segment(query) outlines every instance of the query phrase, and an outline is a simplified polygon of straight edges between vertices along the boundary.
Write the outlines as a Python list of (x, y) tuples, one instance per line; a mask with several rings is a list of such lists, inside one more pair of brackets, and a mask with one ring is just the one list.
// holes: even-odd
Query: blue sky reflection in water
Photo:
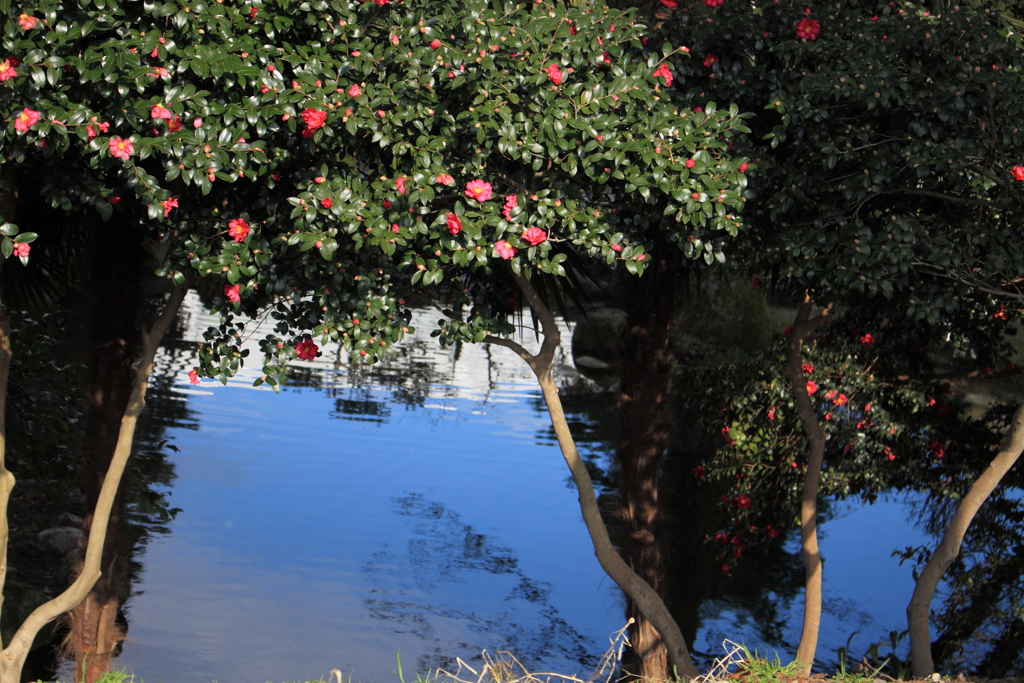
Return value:
[[(318, 679), (335, 667), (364, 683), (395, 682), (395, 653), (400, 650), (406, 673), (477, 657), (482, 649), (508, 648), (540, 670), (579, 673), (607, 648), (608, 636), (623, 625), (622, 600), (596, 562), (545, 413), (538, 411), (539, 394), (524, 363), (505, 349), (465, 348), (456, 356), (425, 337), (382, 373), (363, 373), (355, 378), (330, 366), (330, 352), (313, 364), (303, 364), (307, 387), (286, 388), (280, 395), (247, 387), (255, 375), (251, 370), (229, 386), (188, 387), (182, 367), (177, 388), (197, 416), (199, 429), (170, 431), (180, 452), (171, 456), (177, 471), (171, 503), (183, 510), (167, 535), (153, 538), (141, 559), (144, 572), (128, 605), (129, 637), (118, 663), (148, 682), (238, 682)], [(826, 607), (819, 657), (829, 660), (854, 630), (879, 636), (903, 625), (899, 617), (910, 594), (910, 569), (888, 558), (892, 550), (922, 540), (905, 522), (903, 508), (867, 507), (825, 523)], [(743, 605), (705, 601), (695, 651), (718, 653), (723, 636), (760, 643)], [(799, 637), (799, 599), (780, 615), (791, 620), (782, 637), (792, 643)], [(199, 333), (209, 321), (192, 304), (192, 330)], [(374, 377), (388, 377), (399, 389), (383, 389)], [(435, 381), (416, 384), (416, 372)]]

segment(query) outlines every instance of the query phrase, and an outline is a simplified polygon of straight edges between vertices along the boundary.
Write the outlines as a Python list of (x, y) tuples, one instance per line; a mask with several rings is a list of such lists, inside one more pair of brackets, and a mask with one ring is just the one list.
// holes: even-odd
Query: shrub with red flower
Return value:
[(353, 98), (358, 97), (362, 94), (361, 88), (356, 84), (352, 84), (349, 88), (347, 92), (348, 95)]
[(322, 206), (326, 209), (330, 209), (333, 205), (333, 201), (332, 199), (328, 197), (329, 198), (324, 198), (321, 202)]
[[(1013, 166), (1010, 171), (1013, 178), (1018, 181), (1024, 181), (1024, 166)], [(0, 80), (2, 80), (2, 73), (0, 73)]]
[(545, 69), (551, 82), (557, 85), (561, 84), (563, 79), (563, 74), (555, 63)]
[(867, 333), (862, 336), (859, 339), (860, 344), (866, 346), (871, 345), (875, 343), (875, 339), (873, 337), (870, 333)]
[(113, 157), (125, 160), (129, 159), (134, 152), (134, 147), (130, 139), (123, 139), (118, 136), (114, 136), (109, 140), (108, 145), (109, 152)]
[(440, 48), (441, 44), (442, 43), (438, 40), (436, 39), (432, 41), (431, 40), (430, 47), (432, 50), (436, 50)]
[(240, 285), (237, 284), (233, 285), (225, 285), (223, 291), (224, 296), (232, 303), (236, 303), (240, 301)]
[(677, 8), (678, 4), (678, 0), (660, 0), (661, 4), (666, 7), (673, 10)]
[(483, 180), (477, 179), (467, 183), (464, 193), (466, 197), (480, 201), (486, 201), (492, 198), (492, 186)]
[(710, 68), (719, 61), (718, 57), (713, 54), (707, 53), (702, 63), (705, 68)]
[(671, 86), (673, 79), (673, 75), (668, 65), (663, 63), (654, 71), (653, 75), (655, 78), (662, 77), (665, 79), (665, 87)]
[(462, 226), (460, 218), (457, 214), (448, 212), (446, 216), (446, 226), (452, 236), (457, 235), (462, 231)]
[(507, 241), (502, 240), (495, 243), (494, 248), (498, 255), (503, 259), (507, 260), (515, 256), (518, 251), (515, 247), (511, 246)]
[(26, 258), (30, 255), (31, 246), (30, 244), (21, 242), (15, 242), (13, 246), (13, 255), (22, 258)]
[(511, 220), (511, 214), (513, 209), (517, 207), (517, 195), (512, 194), (505, 197), (505, 202), (502, 211), (503, 216), (507, 220)]
[(814, 394), (818, 389), (817, 383), (812, 380), (808, 380), (806, 383), (806, 391), (809, 396)]
[(535, 246), (547, 240), (548, 238), (547, 234), (543, 229), (536, 227), (530, 227), (521, 234), (524, 241), (528, 242), (531, 246)]
[(394, 183), (396, 190), (401, 194), (407, 194), (407, 190), (405, 184), (407, 178), (404, 176), (400, 176), (395, 179)]
[(236, 218), (229, 221), (228, 226), (228, 234), (236, 242), (243, 242), (252, 229), (245, 220), (241, 218)]
[(316, 130), (322, 128), (326, 121), (327, 113), (311, 108), (307, 108), (300, 114), (307, 127), (302, 133), (303, 138), (311, 138)]
[(7, 58), (0, 65), (0, 82), (6, 81), (17, 76), (17, 72), (14, 67), (16, 66), (16, 60), (12, 60), (12, 58)]
[(171, 198), (161, 201), (160, 203), (164, 210), (164, 218), (168, 217), (172, 209), (177, 208), (178, 206), (178, 200), (175, 198)]
[(300, 360), (307, 361), (313, 361), (317, 356), (320, 348), (311, 340), (307, 339), (300, 342), (295, 346), (296, 355)]
[(451, 175), (444, 173), (436, 175), (435, 182), (446, 186), (450, 186), (454, 184), (454, 179)]
[(200, 381), (198, 375), (198, 371), (195, 367), (188, 372), (188, 376), (189, 380), (192, 385), (199, 385)]
[(704, 0), (705, 5), (710, 8), (716, 8), (720, 6), (724, 3), (724, 0)]
[(15, 129), (20, 132), (27, 132), (29, 128), (37, 123), (40, 117), (40, 113), (25, 107), (22, 112), (16, 117), (14, 125)]
[(805, 18), (796, 23), (796, 33), (799, 38), (805, 40), (816, 40), (820, 32), (820, 23), (816, 20)]

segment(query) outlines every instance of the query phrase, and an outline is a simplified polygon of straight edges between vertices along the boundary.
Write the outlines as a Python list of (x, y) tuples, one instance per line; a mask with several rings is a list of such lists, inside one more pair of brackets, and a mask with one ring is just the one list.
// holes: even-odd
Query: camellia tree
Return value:
[[(104, 525), (126, 460), (155, 348), (188, 287), (203, 279), (227, 315), (191, 375), (228, 377), (244, 362), (238, 335), (247, 318), (268, 307), (278, 322), (276, 333), (264, 341), (264, 381), (276, 386), (291, 358), (313, 359), (326, 339), (338, 342), (358, 361), (376, 360), (407, 333), (410, 306), (431, 304), (445, 312), (436, 332), (443, 344), (461, 340), (506, 345), (525, 358), (538, 376), (601, 563), (669, 643), (669, 658), (681, 675), (696, 676), (685, 642), (659, 598), (615, 553), (598, 512), (592, 489), (565, 424), (549, 368), (559, 336), (544, 298), (577, 263), (592, 259), (643, 273), (652, 241), (678, 245), (687, 257), (722, 261), (721, 241), (739, 231), (747, 165), (727, 152), (727, 138), (746, 132), (736, 108), (694, 110), (678, 98), (672, 82), (687, 57), (680, 44), (654, 40), (635, 12), (585, 6), (569, 9), (541, 4), (432, 2), (421, 5), (385, 2), (168, 3), (128, 4), (97, 0), (68, 5), (47, 1), (24, 7), (6, 5), (0, 97), (8, 124), (3, 133), (3, 254), (26, 258), (47, 246), (22, 229), (46, 218), (99, 230), (112, 221), (149, 245), (172, 292), (157, 323), (146, 333), (134, 390), (93, 520), (82, 573), (70, 590), (34, 611), (2, 653), (0, 680), (15, 680), (37, 629), (84, 598), (101, 573)], [(76, 675), (95, 681), (113, 649), (110, 629), (75, 628)], [(510, 339), (509, 298), (518, 291), (536, 314), (544, 340), (537, 355)]]
[[(786, 374), (807, 447), (800, 516), (807, 582), (803, 632), (796, 658), (807, 672), (814, 661), (821, 604), (821, 561), (814, 524), (826, 441), (820, 420), (829, 409), (805, 368), (804, 345), (840, 310), (869, 305), (920, 325), (941, 326), (970, 307), (979, 321), (1006, 314), (1005, 302), (1020, 298), (1021, 193), (1024, 165), (1020, 116), (1024, 103), (1021, 50), (994, 14), (956, 6), (940, 15), (908, 2), (840, 2), (808, 7), (787, 3), (738, 3), (728, 0), (682, 3), (662, 1), (676, 11), (659, 27), (665, 36), (687, 35), (694, 59), (682, 65), (680, 76), (692, 101), (730, 101), (759, 114), (751, 120), (752, 135), (738, 143), (763, 168), (744, 216), (751, 229), (736, 247), (751, 268), (764, 267), (774, 287), (795, 293), (804, 302), (787, 338)], [(910, 609), (915, 675), (932, 673), (927, 641), (928, 590)], [(1015, 458), (1000, 459), (1002, 472)]]

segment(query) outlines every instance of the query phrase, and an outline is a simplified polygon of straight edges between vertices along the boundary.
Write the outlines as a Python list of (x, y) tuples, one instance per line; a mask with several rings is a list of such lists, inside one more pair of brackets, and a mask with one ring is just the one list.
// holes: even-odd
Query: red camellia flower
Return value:
[(806, 383), (806, 390), (808, 395), (813, 395), (818, 389), (818, 385), (812, 380), (808, 380)]
[(191, 384), (199, 386), (200, 382), (197, 369), (193, 368), (188, 373), (189, 380)]
[(860, 344), (865, 346), (874, 344), (875, 340), (870, 333), (865, 333), (859, 340)]
[(446, 218), (446, 225), (451, 235), (458, 235), (462, 230), (462, 224), (459, 216), (454, 213), (447, 213)]
[(611, 248), (613, 251), (620, 252), (622, 251), (622, 247), (620, 244), (616, 243), (611, 245)]
[(430, 46), (432, 50), (436, 50), (440, 48), (441, 44), (440, 40), (434, 39), (436, 40), (431, 41)]
[(305, 361), (313, 361), (317, 356), (319, 348), (313, 341), (307, 339), (297, 344), (295, 347), (296, 354), (299, 359)]
[(767, 412), (767, 416), (770, 420), (774, 420), (776, 416), (776, 408), (773, 406), (769, 408)]
[(500, 257), (506, 260), (511, 259), (516, 254), (518, 250), (510, 245), (507, 241), (502, 240), (495, 243), (494, 248)]
[(685, 163), (686, 168), (691, 169), (695, 166), (695, 160), (691, 159), (688, 159)]
[(321, 202), (322, 206), (326, 209), (330, 209), (333, 205), (333, 200), (330, 198), (324, 198)]
[[(1015, 166), (1011, 168), (1011, 174), (1014, 179), (1018, 181), (1024, 181), (1024, 166)], [(6, 80), (2, 79), (2, 75), (0, 75), (0, 80)]]
[(805, 40), (816, 40), (820, 31), (820, 23), (816, 20), (805, 18), (796, 23), (796, 32), (798, 37)]
[(171, 198), (161, 201), (160, 203), (164, 210), (164, 217), (168, 217), (172, 209), (178, 207), (178, 200), (175, 198)]
[(477, 179), (467, 183), (464, 193), (467, 197), (481, 201), (488, 201), (492, 196), (492, 186), (483, 180)]
[(172, 119), (168, 120), (167, 127), (169, 132), (176, 132), (180, 130), (182, 126), (182, 122), (180, 117), (174, 116)]
[(443, 185), (450, 186), (454, 184), (454, 179), (450, 174), (441, 173), (435, 178), (435, 182)]
[(38, 20), (36, 17), (23, 13), (18, 16), (18, 26), (24, 30), (30, 30), (36, 27)]
[(3, 61), (0, 65), (0, 82), (6, 81), (15, 77), (17, 73), (14, 67), (16, 66), (16, 60), (9, 58)]
[(22, 258), (27, 258), (29, 255), (31, 249), (31, 245), (27, 243), (21, 243), (15, 242), (13, 246), (13, 255)]
[(848, 404), (848, 398), (844, 393), (840, 393), (838, 397), (834, 401), (835, 406), (842, 406)]
[(750, 507), (752, 502), (750, 497), (746, 495), (741, 495), (734, 498), (733, 502), (738, 508), (743, 509), (747, 509)]
[(361, 89), (358, 84), (352, 84), (349, 88), (347, 92), (349, 96), (354, 98), (359, 97), (362, 93)]
[(781, 534), (778, 528), (771, 524), (767, 524), (765, 528), (767, 536), (771, 539), (777, 538)]
[(240, 301), (240, 285), (237, 284), (233, 285), (225, 285), (223, 291), (224, 295), (230, 302), (235, 303)]
[(677, 0), (660, 0), (661, 4), (666, 7), (673, 10), (677, 8), (678, 4)]
[(563, 75), (559, 68), (557, 64), (552, 64), (545, 70), (548, 75), (550, 80), (556, 85), (561, 84), (563, 79)]
[(117, 136), (113, 136), (108, 143), (109, 152), (113, 157), (125, 160), (129, 159), (134, 152), (134, 148), (130, 139), (123, 139)]
[(706, 469), (703, 465), (699, 465), (693, 468), (693, 474), (696, 479), (703, 479), (706, 475)]
[(667, 64), (662, 63), (653, 74), (654, 78), (660, 77), (664, 77), (665, 81), (665, 86), (667, 87), (671, 86), (673, 79), (673, 75)]
[(396, 178), (394, 182), (396, 190), (401, 194), (407, 194), (407, 190), (405, 184), (407, 177), (401, 176)]
[(243, 242), (252, 229), (245, 220), (241, 218), (236, 218), (229, 221), (228, 226), (228, 234), (236, 242)]
[(502, 211), (503, 215), (506, 220), (511, 220), (511, 213), (513, 209), (517, 207), (517, 195), (509, 195), (505, 197), (505, 202)]
[(715, 63), (720, 60), (714, 54), (708, 53), (705, 57), (703, 61), (703, 66), (707, 68), (711, 68)]
[(16, 117), (14, 126), (17, 131), (22, 132), (27, 132), (31, 126), (38, 122), (40, 115), (39, 111), (35, 111), (25, 107), (22, 112)]
[(159, 103), (151, 107), (150, 116), (154, 119), (164, 119), (169, 120), (173, 118), (172, 112)]
[(747, 171), (748, 167), (748, 163), (744, 162), (738, 168), (738, 169), (741, 173), (745, 173)]
[(389, 210), (393, 207), (392, 203), (388, 200), (383, 200), (382, 205), (382, 206), (385, 210)]
[(723, 4), (725, 0), (704, 0), (705, 5), (710, 8), (715, 8)]
[(522, 238), (532, 246), (535, 246), (547, 240), (548, 238), (547, 234), (544, 230), (537, 227), (530, 227), (522, 233)]
[(801, 369), (804, 374), (811, 374), (814, 370), (814, 366), (809, 363), (802, 363)]
[(307, 108), (300, 114), (307, 127), (307, 131), (302, 132), (304, 137), (311, 137), (313, 132), (323, 126), (326, 120), (327, 112), (317, 110), (312, 108)]

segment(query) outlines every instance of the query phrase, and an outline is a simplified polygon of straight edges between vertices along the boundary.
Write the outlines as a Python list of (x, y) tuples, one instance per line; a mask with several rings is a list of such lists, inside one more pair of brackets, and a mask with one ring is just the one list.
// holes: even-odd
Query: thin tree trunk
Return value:
[(7, 570), (9, 533), (8, 516), (8, 506), (10, 495), (15, 483), (14, 475), (5, 467), (6, 430), (5, 417), (7, 388), (11, 363), (10, 320), (6, 313), (0, 307), (0, 609), (3, 604), (2, 590), (6, 579)]
[(540, 351), (534, 356), (517, 343), (506, 339), (488, 337), (483, 341), (512, 349), (528, 363), (538, 379), (560, 448), (578, 490), (580, 508), (599, 562), (605, 571), (655, 627), (667, 646), (669, 662), (678, 676), (692, 680), (698, 675), (681, 632), (659, 595), (623, 561), (611, 541), (600, 513), (591, 479), (573, 441), (551, 372), (554, 356), (560, 340), (560, 333), (552, 315), (526, 277), (513, 274), (514, 279), (537, 318), (541, 323), (543, 340)]
[(136, 423), (145, 405), (145, 394), (154, 359), (162, 338), (172, 323), (187, 290), (184, 285), (174, 288), (162, 313), (149, 331), (143, 334), (142, 355), (138, 365), (130, 399), (122, 420), (116, 448), (106, 475), (93, 516), (93, 521), (86, 550), (83, 570), (73, 584), (60, 595), (36, 608), (19, 628), (12, 640), (0, 654), (0, 683), (19, 683), (22, 668), (36, 634), (43, 626), (81, 602), (87, 595), (101, 574), (101, 559), (109, 516), (126, 465), (131, 452)]
[[(625, 530), (622, 546), (622, 555), (627, 564), (662, 597), (661, 519), (658, 496), (663, 455), (668, 446), (670, 432), (666, 415), (673, 361), (670, 332), (675, 308), (675, 284), (671, 265), (663, 261), (647, 272), (649, 278), (656, 278), (644, 292), (633, 294), (628, 303), (628, 319), (619, 344), (623, 367), (619, 397), (620, 431), (618, 458), (621, 475), (620, 487), (621, 509)], [(627, 616), (634, 620), (629, 632), (633, 658), (630, 674), (646, 680), (660, 681), (670, 678), (665, 644), (655, 629), (632, 601), (627, 600)]]
[(816, 526), (817, 500), (826, 439), (811, 402), (807, 387), (807, 379), (803, 372), (802, 346), (805, 339), (827, 320), (831, 312), (831, 307), (827, 307), (814, 318), (810, 318), (814, 303), (810, 296), (806, 294), (791, 330), (787, 345), (787, 363), (786, 374), (790, 381), (798, 416), (808, 441), (808, 463), (804, 478), (800, 512), (801, 532), (801, 547), (805, 570), (805, 597), (803, 623), (796, 659), (800, 666), (799, 676), (809, 676), (814, 663), (822, 608), (822, 563), (818, 545)]
[(1008, 436), (1004, 446), (974, 483), (962, 500), (948, 525), (940, 543), (917, 579), (914, 591), (907, 610), (913, 672), (914, 678), (923, 679), (934, 672), (929, 625), (930, 605), (936, 588), (943, 575), (959, 553), (962, 542), (968, 528), (978, 511), (1006, 474), (1017, 461), (1024, 449), (1024, 403), (1015, 412), (1009, 427)]

